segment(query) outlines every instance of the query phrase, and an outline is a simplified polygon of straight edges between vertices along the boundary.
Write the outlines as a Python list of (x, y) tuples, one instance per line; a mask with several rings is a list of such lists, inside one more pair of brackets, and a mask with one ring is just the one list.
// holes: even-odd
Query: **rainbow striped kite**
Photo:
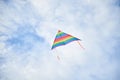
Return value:
[(51, 49), (53, 49), (59, 46), (65, 45), (73, 41), (81, 40), (77, 38), (72, 36), (73, 35), (70, 35), (59, 30), (58, 31), (58, 32), (56, 36), (53, 44)]

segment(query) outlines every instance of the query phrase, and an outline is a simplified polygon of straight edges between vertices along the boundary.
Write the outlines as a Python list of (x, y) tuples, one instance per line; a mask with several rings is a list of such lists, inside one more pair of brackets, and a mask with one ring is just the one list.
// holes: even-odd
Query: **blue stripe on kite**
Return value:
[(76, 38), (72, 38), (63, 42), (66, 44), (67, 44), (73, 41), (79, 40), (81, 39)]
[(60, 38), (69, 34), (64, 33), (58, 36), (56, 36), (56, 39)]

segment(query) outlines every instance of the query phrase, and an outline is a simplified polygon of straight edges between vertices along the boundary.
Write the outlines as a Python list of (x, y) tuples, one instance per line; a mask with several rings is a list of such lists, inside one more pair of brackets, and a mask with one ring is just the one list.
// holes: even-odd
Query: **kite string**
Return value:
[(77, 42), (83, 50), (84, 49), (85, 49), (78, 40)]

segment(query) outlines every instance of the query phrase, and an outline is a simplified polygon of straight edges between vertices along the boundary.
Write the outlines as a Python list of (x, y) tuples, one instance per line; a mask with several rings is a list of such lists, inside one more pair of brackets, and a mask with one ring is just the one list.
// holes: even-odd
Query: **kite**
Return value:
[[(59, 30), (58, 31), (58, 32), (56, 36), (51, 49), (53, 49), (60, 46), (65, 45), (73, 41), (81, 41), (81, 39), (75, 37), (69, 34), (63, 32)], [(80, 43), (78, 42), (82, 49), (83, 48), (84, 49)]]
[[(81, 39), (75, 37), (69, 34), (63, 32), (59, 30), (58, 31), (58, 32), (56, 36), (51, 49), (55, 49), (55, 48), (60, 46), (65, 45), (73, 41), (77, 41), (81, 48), (84, 49), (84, 48), (80, 43), (79, 41), (81, 41)], [(61, 57), (57, 56), (57, 59), (60, 60), (60, 58)]]

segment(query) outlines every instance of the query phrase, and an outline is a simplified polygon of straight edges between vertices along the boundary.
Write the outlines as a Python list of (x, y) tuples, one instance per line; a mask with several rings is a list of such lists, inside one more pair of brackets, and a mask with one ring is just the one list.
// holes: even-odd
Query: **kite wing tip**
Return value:
[(53, 47), (50, 49), (53, 50)]

